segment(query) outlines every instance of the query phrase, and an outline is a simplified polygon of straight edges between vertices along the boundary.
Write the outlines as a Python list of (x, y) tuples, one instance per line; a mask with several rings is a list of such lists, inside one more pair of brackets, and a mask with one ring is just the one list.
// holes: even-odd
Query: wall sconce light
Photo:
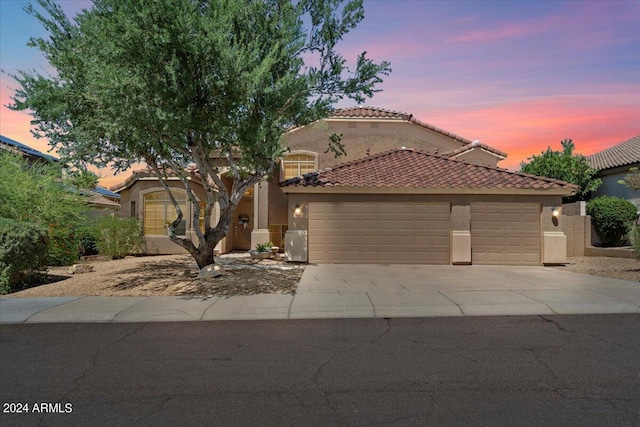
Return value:
[(552, 216), (555, 218), (558, 218), (560, 214), (560, 208), (558, 207), (551, 207)]
[(300, 205), (295, 205), (294, 210), (294, 214), (296, 215), (300, 215), (302, 211)]

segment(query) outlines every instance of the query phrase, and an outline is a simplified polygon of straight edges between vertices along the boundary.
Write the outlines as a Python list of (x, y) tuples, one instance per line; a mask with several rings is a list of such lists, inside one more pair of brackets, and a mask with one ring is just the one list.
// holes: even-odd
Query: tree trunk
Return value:
[(227, 235), (236, 205), (231, 205), (221, 211), (219, 220), (215, 228), (210, 229), (205, 235), (205, 246), (196, 248), (194, 244), (190, 244), (189, 247), (185, 247), (196, 261), (200, 269), (215, 262), (214, 250), (216, 245)]

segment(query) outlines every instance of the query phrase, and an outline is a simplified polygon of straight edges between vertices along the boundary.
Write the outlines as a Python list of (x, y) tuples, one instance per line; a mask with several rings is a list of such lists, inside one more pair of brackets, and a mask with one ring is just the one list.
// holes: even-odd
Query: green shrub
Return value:
[(87, 226), (79, 228), (76, 234), (79, 242), (79, 257), (96, 255), (99, 253), (97, 245), (98, 236), (98, 232), (95, 226)]
[(255, 249), (258, 252), (269, 252), (272, 245), (270, 242), (268, 243), (260, 243), (256, 244)]
[(637, 214), (637, 210), (634, 204), (625, 199), (614, 197), (603, 196), (589, 201), (586, 206), (587, 214), (591, 216), (596, 233), (602, 242), (604, 246), (619, 246), (627, 243), (627, 227), (630, 222), (635, 221)]
[(64, 182), (62, 164), (46, 164), (38, 162), (30, 164), (23, 158), (0, 149), (0, 217), (13, 219), (17, 221), (38, 224), (47, 230), (49, 238), (49, 265), (68, 265), (78, 261), (79, 243), (77, 231), (87, 223), (87, 213), (89, 209), (86, 196)]
[(51, 266), (59, 266), (70, 265), (77, 262), (80, 249), (80, 243), (74, 234), (73, 230), (67, 229), (59, 225), (54, 225), (49, 227), (49, 235), (50, 241), (48, 259)]
[(627, 233), (628, 240), (631, 245), (633, 249), (634, 255), (637, 260), (640, 260), (640, 226), (636, 220), (628, 224), (628, 235)]
[(36, 224), (16, 221), (12, 219), (0, 218), (0, 293), (4, 294), (17, 289), (28, 283), (31, 278), (46, 270), (49, 240), (47, 230)]
[(97, 247), (100, 254), (110, 256), (114, 259), (122, 258), (130, 254), (138, 252), (142, 247), (144, 243), (143, 230), (135, 218), (124, 218), (112, 216), (107, 216), (97, 220)]

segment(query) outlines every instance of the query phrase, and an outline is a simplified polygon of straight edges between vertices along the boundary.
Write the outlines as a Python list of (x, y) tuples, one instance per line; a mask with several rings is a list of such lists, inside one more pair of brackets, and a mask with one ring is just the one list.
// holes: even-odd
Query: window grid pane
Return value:
[[(144, 233), (147, 235), (168, 235), (168, 223), (173, 221), (177, 217), (177, 213), (167, 194), (163, 191), (149, 193), (144, 195), (144, 213), (143, 217), (144, 227)], [(182, 236), (186, 235), (186, 220), (185, 218), (188, 214), (186, 199), (186, 194), (174, 193), (175, 200), (179, 201), (179, 205), (183, 213), (183, 219), (176, 228), (176, 234)]]
[(288, 179), (296, 177), (311, 172), (316, 169), (315, 162), (315, 157), (311, 155), (301, 154), (287, 155), (283, 161), (284, 179)]

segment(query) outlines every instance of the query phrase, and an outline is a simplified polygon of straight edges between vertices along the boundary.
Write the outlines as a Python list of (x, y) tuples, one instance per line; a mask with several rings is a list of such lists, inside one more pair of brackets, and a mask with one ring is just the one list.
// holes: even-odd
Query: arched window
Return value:
[[(144, 208), (143, 215), (144, 231), (145, 235), (168, 235), (168, 225), (176, 218), (177, 214), (175, 209), (166, 192), (164, 190), (144, 194)], [(177, 235), (182, 236), (186, 235), (186, 219), (189, 214), (186, 194), (182, 192), (171, 192), (180, 206), (183, 214), (183, 218), (175, 231)]]
[(317, 169), (316, 162), (316, 156), (312, 154), (297, 154), (295, 153), (285, 156), (282, 162), (283, 164), (283, 179), (288, 179), (303, 175)]

